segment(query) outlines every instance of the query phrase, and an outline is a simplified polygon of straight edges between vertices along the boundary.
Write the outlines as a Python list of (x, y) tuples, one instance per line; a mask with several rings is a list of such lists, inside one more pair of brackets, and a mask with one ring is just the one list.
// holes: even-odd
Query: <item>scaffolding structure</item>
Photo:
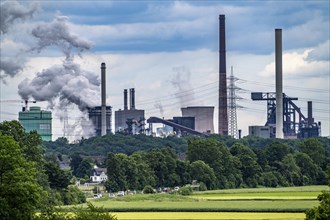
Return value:
[(234, 77), (233, 71), (233, 67), (231, 65), (231, 74), (229, 78), (228, 95), (228, 134), (234, 138), (238, 138), (237, 118), (237, 108), (239, 108), (242, 106), (237, 105), (236, 100), (240, 98), (236, 95), (236, 91), (241, 89), (235, 85), (235, 81), (239, 80), (237, 79), (239, 78)]

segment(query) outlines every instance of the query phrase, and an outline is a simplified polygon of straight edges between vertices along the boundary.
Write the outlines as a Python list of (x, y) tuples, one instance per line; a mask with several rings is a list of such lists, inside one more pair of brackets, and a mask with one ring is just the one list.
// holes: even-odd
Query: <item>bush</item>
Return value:
[(64, 213), (51, 209), (39, 215), (35, 215), (33, 219), (34, 220), (117, 220), (117, 217), (110, 214), (107, 210), (102, 207), (97, 207), (93, 206), (89, 201), (87, 204), (88, 205), (87, 209), (81, 208), (76, 208), (75, 216), (69, 213)]
[(193, 192), (191, 188), (192, 187), (184, 187), (180, 188), (178, 192), (179, 192), (180, 195), (185, 195), (183, 196), (190, 195), (193, 193)]
[(202, 182), (199, 183), (200, 187), (199, 185), (199, 191), (206, 191), (207, 190), (207, 186)]
[(149, 185), (148, 185), (144, 187), (143, 192), (145, 194), (151, 194), (155, 193), (153, 187)]

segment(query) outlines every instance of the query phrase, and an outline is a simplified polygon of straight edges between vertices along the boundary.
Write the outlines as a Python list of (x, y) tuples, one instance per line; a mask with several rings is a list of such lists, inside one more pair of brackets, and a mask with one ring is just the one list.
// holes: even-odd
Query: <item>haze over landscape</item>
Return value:
[[(266, 121), (266, 102), (251, 101), (250, 92), (275, 92), (274, 41), (274, 28), (283, 28), (283, 90), (289, 96), (298, 98), (297, 104), (307, 116), (307, 101), (313, 101), (313, 112), (315, 121), (322, 121), (321, 136), (329, 136), (330, 118), (330, 61), (329, 54), (330, 42), (329, 1), (323, 1), (78, 1), (3, 1), (1, 5), (0, 41), (1, 45), (0, 92), (0, 121), (17, 119), (22, 106), (21, 102), (4, 102), (4, 100), (19, 100), (24, 99), (37, 100), (38, 104), (53, 111), (53, 139), (63, 136), (63, 109), (68, 108), (69, 123), (72, 129), (70, 139), (78, 139), (89, 134), (91, 127), (86, 115), (86, 106), (100, 105), (100, 64), (104, 61), (107, 65), (107, 105), (113, 106), (113, 111), (123, 108), (122, 91), (126, 88), (136, 88), (136, 108), (146, 110), (146, 118), (153, 116), (169, 118), (181, 115), (180, 107), (205, 105), (218, 107), (218, 14), (226, 14), (227, 77), (232, 65), (237, 79), (236, 85), (243, 89), (236, 94), (243, 98), (236, 101), (242, 108), (238, 109), (238, 128), (242, 130), (244, 136), (248, 134), (248, 125), (264, 125)], [(217, 127), (217, 111), (215, 111), (215, 126)]]

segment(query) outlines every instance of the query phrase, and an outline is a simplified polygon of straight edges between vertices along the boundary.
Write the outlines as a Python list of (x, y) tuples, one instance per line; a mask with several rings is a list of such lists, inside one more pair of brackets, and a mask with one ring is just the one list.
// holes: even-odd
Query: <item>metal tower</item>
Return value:
[(229, 93), (228, 98), (229, 99), (228, 104), (228, 124), (229, 130), (228, 128), (229, 133), (228, 134), (233, 137), (235, 138), (239, 138), (237, 136), (238, 133), (237, 128), (237, 114), (236, 109), (240, 107), (242, 107), (236, 104), (236, 99), (238, 98), (235, 93), (236, 91), (241, 89), (235, 86), (235, 81), (239, 80), (233, 76), (233, 68), (231, 65), (231, 74), (229, 78), (229, 85), (228, 89)]

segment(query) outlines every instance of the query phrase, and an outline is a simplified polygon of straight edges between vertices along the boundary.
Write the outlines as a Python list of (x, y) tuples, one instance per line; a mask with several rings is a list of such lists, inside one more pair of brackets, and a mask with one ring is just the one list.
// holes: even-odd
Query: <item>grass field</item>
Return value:
[(318, 205), (317, 195), (330, 188), (326, 186), (305, 186), (303, 187), (269, 188), (241, 189), (219, 190), (201, 192), (197, 192), (190, 196), (183, 196), (170, 194), (136, 195), (132, 195), (114, 198), (105, 197), (100, 199), (94, 199), (90, 201), (96, 206), (102, 206), (111, 213), (115, 213), (119, 220), (160, 219), (185, 220), (192, 219), (222, 219), (239, 219), (243, 220), (256, 219), (274, 220), (277, 219), (305, 219), (304, 212), (308, 209)]
[(122, 213), (120, 212), (118, 213), (111, 213), (117, 216), (119, 220), (142, 220), (140, 219), (149, 220), (202, 220), (200, 219), (207, 220), (231, 220), (235, 219), (246, 220), (260, 220), (264, 219), (271, 220), (302, 220), (306, 216), (302, 213), (258, 213), (236, 212), (160, 212), (126, 212)]

